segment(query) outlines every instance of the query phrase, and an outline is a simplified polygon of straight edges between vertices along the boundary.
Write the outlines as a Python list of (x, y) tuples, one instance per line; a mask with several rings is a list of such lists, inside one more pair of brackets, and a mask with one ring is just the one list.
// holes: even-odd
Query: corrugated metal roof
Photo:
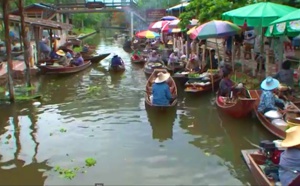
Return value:
[[(67, 30), (71, 30), (73, 26), (74, 25), (58, 22), (53, 21), (44, 19), (32, 18), (25, 17), (25, 23), (27, 24), (39, 26), (46, 28), (57, 29)], [(20, 22), (20, 16), (10, 15), (10, 21), (15, 22)], [(3, 17), (1, 13), (0, 15), (0, 19), (3, 19)]]

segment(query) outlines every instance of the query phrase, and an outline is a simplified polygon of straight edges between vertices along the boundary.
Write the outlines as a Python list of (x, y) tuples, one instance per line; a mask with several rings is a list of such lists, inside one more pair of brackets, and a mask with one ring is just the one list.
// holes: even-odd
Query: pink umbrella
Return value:
[(164, 28), (162, 27), (170, 22), (168, 21), (158, 21), (152, 24), (150, 24), (149, 29), (159, 29)]

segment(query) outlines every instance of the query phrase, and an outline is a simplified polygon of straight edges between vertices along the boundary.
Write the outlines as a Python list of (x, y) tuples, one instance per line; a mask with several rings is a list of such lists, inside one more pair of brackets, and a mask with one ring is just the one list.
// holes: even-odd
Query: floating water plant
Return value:
[(67, 130), (63, 128), (62, 129), (61, 127), (60, 132), (64, 133), (68, 131)]
[(92, 86), (88, 87), (88, 93), (91, 94), (98, 92), (101, 90), (101, 87), (97, 86)]
[(87, 167), (90, 167), (95, 165), (96, 164), (96, 160), (93, 158), (87, 158), (85, 161)]
[[(55, 166), (54, 171), (59, 173), (60, 175), (60, 177), (68, 179), (72, 179), (76, 176), (79, 171), (82, 173), (86, 173), (88, 171), (86, 170), (82, 170), (86, 167), (84, 166), (82, 168), (78, 167), (70, 168), (63, 168), (59, 166)], [(88, 158), (85, 160), (86, 166), (87, 167), (95, 166), (94, 165), (96, 164), (96, 160), (92, 158)], [(73, 159), (73, 161), (71, 160), (73, 163), (74, 161)]]

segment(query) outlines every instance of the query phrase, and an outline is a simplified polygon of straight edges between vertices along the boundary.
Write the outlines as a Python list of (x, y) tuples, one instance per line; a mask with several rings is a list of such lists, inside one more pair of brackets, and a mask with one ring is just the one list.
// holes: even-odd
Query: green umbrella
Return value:
[(259, 3), (253, 4), (233, 10), (226, 12), (222, 14), (222, 18), (225, 20), (229, 20), (238, 25), (242, 25), (246, 22), (248, 26), (261, 27), (267, 27), (273, 21), (297, 9), (292, 7), (274, 3), (268, 2), (261, 2)]
[(275, 36), (285, 35), (294, 36), (298, 35), (300, 32), (300, 9), (298, 9), (294, 11), (272, 22), (268, 28), (268, 33), (269, 31), (270, 35)]

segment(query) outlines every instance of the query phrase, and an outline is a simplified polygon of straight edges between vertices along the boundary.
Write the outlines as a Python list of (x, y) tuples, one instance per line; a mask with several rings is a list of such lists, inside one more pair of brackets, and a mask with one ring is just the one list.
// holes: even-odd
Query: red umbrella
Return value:
[(155, 22), (151, 24), (150, 25), (148, 29), (160, 29), (164, 27), (165, 25), (169, 23), (169, 21), (159, 21)]

